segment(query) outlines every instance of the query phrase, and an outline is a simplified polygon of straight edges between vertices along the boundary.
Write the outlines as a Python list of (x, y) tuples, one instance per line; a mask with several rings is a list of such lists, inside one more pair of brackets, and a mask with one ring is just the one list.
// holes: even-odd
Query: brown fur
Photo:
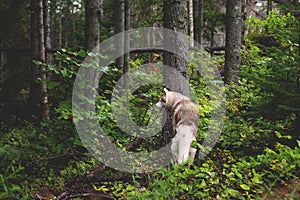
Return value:
[(176, 92), (168, 91), (165, 87), (164, 93), (161, 97), (159, 102), (155, 105), (158, 107), (162, 107), (166, 108), (171, 115), (172, 116), (173, 128), (175, 135), (172, 141), (171, 147), (171, 151), (174, 157), (176, 163), (181, 164), (188, 160), (194, 160), (196, 149), (191, 146), (192, 141), (196, 141), (196, 137), (198, 125), (199, 114), (198, 109), (195, 103), (188, 97)]
[[(174, 130), (176, 130), (176, 126), (183, 125), (190, 125), (198, 127), (198, 123), (199, 115), (198, 109), (195, 103), (189, 98), (181, 94), (176, 92), (168, 91), (168, 94), (165, 94), (165, 93), (161, 96), (161, 100), (166, 103), (165, 104), (165, 108), (171, 113), (173, 121), (173, 126)], [(169, 95), (173, 97), (171, 98), (167, 98), (167, 96), (165, 95)]]

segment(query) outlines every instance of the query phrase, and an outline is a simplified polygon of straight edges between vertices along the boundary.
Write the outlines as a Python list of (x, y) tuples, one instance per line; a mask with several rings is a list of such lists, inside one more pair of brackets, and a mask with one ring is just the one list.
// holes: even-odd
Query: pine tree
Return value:
[(239, 71), (241, 59), (240, 54), (242, 38), (242, 30), (243, 26), (242, 19), (242, 9), (241, 0), (227, 0), (226, 3), (226, 34), (225, 57), (225, 82), (228, 84), (232, 83), (237, 83), (239, 79), (240, 75), (239, 76)]

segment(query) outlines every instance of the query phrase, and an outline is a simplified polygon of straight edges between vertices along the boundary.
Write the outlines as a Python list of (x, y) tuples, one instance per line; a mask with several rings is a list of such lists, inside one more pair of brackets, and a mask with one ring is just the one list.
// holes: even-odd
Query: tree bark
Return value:
[[(131, 18), (132, 6), (133, 0), (125, 0), (125, 31), (126, 31), (131, 29)], [(129, 71), (129, 67), (130, 53), (126, 53), (124, 56), (124, 63), (123, 72), (124, 74), (128, 72)], [(129, 35), (125, 35), (124, 43), (126, 51), (130, 49), (130, 40)]]
[(242, 30), (243, 26), (242, 19), (242, 15), (241, 0), (227, 0), (226, 3), (226, 33), (225, 56), (225, 83), (228, 84), (234, 83), (238, 83), (239, 78), (240, 76), (239, 71), (241, 59), (240, 57), (241, 43)]
[[(116, 15), (117, 19), (116, 24), (116, 33), (124, 32), (125, 30), (125, 0), (116, 0)], [(123, 69), (124, 65), (124, 50), (125, 38), (119, 36), (118, 39), (117, 43), (118, 55), (123, 55), (116, 60), (116, 64), (117, 68), (122, 69)]]
[(86, 42), (86, 48), (88, 51), (92, 51), (95, 48), (100, 44), (100, 13), (101, 15), (100, 6), (100, 0), (86, 0), (85, 9), (86, 7), (86, 28), (85, 32)]
[(50, 49), (52, 49), (51, 34), (51, 20), (50, 16), (48, 0), (43, 0), (44, 7), (43, 12), (44, 17), (45, 39), (45, 47), (46, 49), (45, 56), (46, 61), (48, 64), (52, 64), (52, 56), (51, 54), (47, 54), (47, 50)]
[(204, 11), (204, 0), (199, 0), (198, 10), (199, 8), (198, 15), (198, 26), (199, 30), (197, 31), (199, 35), (198, 36), (198, 42), (201, 48), (203, 45), (203, 30), (204, 24), (202, 23), (204, 23), (203, 19)]
[[(165, 85), (171, 89), (178, 92), (188, 96), (189, 94), (189, 86), (188, 73), (187, 62), (188, 46), (187, 41), (182, 38), (176, 37), (176, 35), (172, 36), (168, 35), (164, 35), (164, 46), (172, 45), (172, 48), (176, 48), (180, 54), (174, 54), (170, 52), (163, 53), (164, 65), (175, 69), (170, 71), (169, 72), (168, 68), (163, 68), (164, 80)], [(188, 15), (187, 6), (187, 2), (184, 0), (164, 0), (164, 27), (186, 35), (187, 35), (187, 19)], [(172, 122), (170, 118), (168, 118), (165, 125), (163, 129), (164, 144), (168, 143), (173, 135), (173, 131)], [(165, 39), (168, 38), (168, 40)]]
[[(187, 59), (188, 49), (188, 45), (183, 38), (179, 38), (175, 36), (177, 38), (172, 38), (174, 36), (165, 36), (163, 37), (171, 39), (174, 41), (165, 41), (164, 45), (168, 45), (170, 44), (179, 50), (177, 51), (180, 52), (180, 55), (176, 55), (170, 52), (165, 52), (163, 58), (164, 56), (164, 64), (175, 69), (174, 71), (180, 72), (175, 74), (168, 71), (164, 71), (164, 78), (165, 84), (170, 85), (170, 88), (176, 91), (184, 94), (189, 96), (188, 78)], [(187, 18), (188, 14), (186, 1), (182, 0), (164, 0), (164, 27), (168, 29), (174, 30), (176, 32), (182, 33), (183, 35), (187, 35)]]
[[(243, 18), (244, 22), (247, 18), (252, 18), (250, 17), (254, 16), (255, 12), (254, 13), (255, 9), (254, 10), (255, 6), (255, 2), (257, 1), (253, 0), (243, 0)], [(246, 38), (249, 33), (253, 32), (253, 30), (249, 30), (249, 24), (245, 24), (244, 27), (244, 29), (242, 35), (242, 39), (244, 42)]]
[(190, 37), (190, 47), (194, 47), (194, 19), (193, 4), (193, 0), (189, 0), (189, 21)]
[[(85, 36), (86, 38), (86, 50), (91, 51), (96, 54), (101, 52), (100, 51), (99, 47), (100, 43), (100, 17), (101, 13), (100, 6), (100, 0), (86, 0), (85, 2), (85, 6), (86, 12), (85, 10), (86, 18)], [(94, 70), (88, 70), (86, 76), (88, 78), (87, 82), (88, 81), (90, 86), (95, 89), (98, 88), (98, 84), (100, 76), (100, 74)], [(99, 63), (98, 57), (94, 57), (96, 63)]]
[[(31, 66), (31, 74), (32, 74), (30, 87), (29, 102), (29, 107), (32, 111), (31, 114), (36, 117), (41, 117), (45, 120), (50, 120), (50, 115), (48, 103), (47, 90), (47, 86), (46, 79), (47, 81), (46, 71), (44, 67), (38, 66), (33, 62)], [(43, 0), (31, 0), (31, 39), (32, 57), (32, 61), (38, 61), (45, 64), (46, 58), (45, 38), (44, 19), (44, 15), (43, 11), (44, 6), (43, 4)], [(39, 79), (39, 82), (36, 81)]]

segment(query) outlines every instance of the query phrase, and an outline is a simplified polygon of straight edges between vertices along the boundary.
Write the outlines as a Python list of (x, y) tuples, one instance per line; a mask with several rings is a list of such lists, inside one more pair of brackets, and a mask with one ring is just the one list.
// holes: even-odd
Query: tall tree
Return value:
[(47, 50), (50, 50), (52, 48), (51, 33), (51, 24), (50, 13), (49, 4), (48, 0), (43, 0), (44, 7), (43, 12), (44, 18), (44, 22), (45, 36), (44, 34), (45, 46), (46, 50), (45, 55), (45, 60), (48, 64), (52, 64), (52, 58), (51, 54), (47, 54)]
[(196, 12), (197, 18), (197, 23), (195, 23), (195, 33), (198, 35), (195, 35), (195, 39), (199, 44), (202, 48), (203, 44), (203, 38), (204, 26), (204, 22), (203, 18), (204, 14), (204, 0), (198, 0), (196, 5), (196, 9), (194, 9), (198, 12)]
[[(134, 1), (132, 0), (125, 0), (125, 29), (126, 31), (131, 29), (132, 27), (131, 28), (132, 19), (131, 21), (132, 14), (131, 14), (133, 10), (132, 9)], [(128, 73), (129, 67), (130, 53), (126, 53), (124, 57), (124, 65), (123, 69), (124, 75), (127, 71)], [(125, 49), (128, 50), (130, 49), (130, 40), (129, 35), (125, 35)]]
[(190, 46), (193, 47), (194, 45), (194, 11), (193, 13), (194, 8), (193, 4), (193, 0), (189, 0), (189, 22), (190, 38)]
[[(250, 17), (254, 16), (255, 12), (254, 13), (255, 9), (255, 4), (256, 0), (243, 0), (242, 5), (243, 18), (244, 22), (247, 18), (252, 18)], [(249, 30), (250, 26), (250, 24), (245, 24), (243, 29), (242, 36), (242, 41), (244, 42), (249, 32), (253, 31), (254, 30)]]
[[(100, 17), (101, 13), (100, 6), (101, 1), (99, 0), (86, 0), (85, 2), (86, 14), (86, 28), (85, 32), (86, 42), (86, 48), (88, 51), (92, 51), (95, 53), (99, 53), (100, 37)], [(90, 80), (88, 80), (91, 84), (92, 88), (98, 88), (97, 82), (98, 83), (100, 76), (100, 74), (98, 73), (93, 73), (93, 70), (90, 71), (88, 71), (86, 75)], [(95, 60), (98, 64), (97, 58), (96, 56)]]
[(86, 17), (86, 28), (85, 32), (86, 40), (86, 49), (90, 51), (97, 47), (100, 43), (100, 17), (101, 13), (100, 8), (100, 0), (87, 0), (85, 1)]
[(226, 0), (226, 33), (225, 56), (225, 82), (228, 84), (232, 83), (237, 83), (239, 79), (240, 76), (239, 71), (241, 59), (240, 55), (241, 45), (241, 41), (243, 25), (242, 18), (242, 7), (241, 0)]
[[(125, 30), (125, 0), (116, 0), (116, 33), (124, 32)], [(123, 54), (124, 50), (125, 38), (120, 36), (116, 38), (118, 38), (117, 45), (118, 45), (117, 48), (119, 52), (118, 51), (118, 55), (123, 55), (116, 60), (116, 64), (118, 68), (123, 69), (124, 65), (124, 58)]]
[[(177, 55), (170, 52), (165, 52), (163, 58), (164, 56), (164, 64), (175, 69), (179, 73), (173, 74), (167, 71), (164, 71), (164, 78), (165, 82), (178, 92), (188, 95), (189, 94), (188, 79), (187, 59), (188, 47), (187, 41), (179, 37), (166, 35), (165, 37), (172, 41), (165, 41), (164, 45), (171, 45), (176, 48), (177, 48), (180, 55)], [(185, 0), (164, 0), (164, 27), (175, 31), (180, 33), (187, 36), (187, 21), (188, 14), (187, 9), (187, 5)]]
[[(189, 87), (188, 72), (187, 63), (188, 45), (186, 40), (179, 36), (175, 34), (173, 35), (164, 35), (164, 46), (173, 45), (170, 47), (177, 49), (178, 55), (170, 52), (166, 52), (163, 54), (164, 64), (165, 65), (175, 69), (170, 71), (166, 68), (163, 69), (164, 79), (165, 84), (173, 90), (184, 94), (189, 96)], [(187, 36), (187, 17), (188, 19), (187, 2), (184, 0), (164, 0), (164, 26), (165, 28), (173, 30)], [(173, 135), (172, 121), (168, 119), (165, 126), (164, 125), (163, 131), (165, 142), (168, 142)]]
[[(50, 118), (50, 114), (49, 110), (47, 92), (47, 87), (46, 80), (47, 80), (45, 67), (38, 66), (33, 62), (31, 66), (31, 74), (32, 74), (30, 87), (29, 102), (30, 108), (32, 112), (31, 114), (39, 117), (41, 116), (44, 120), (48, 120)], [(31, 0), (31, 37), (32, 61), (38, 61), (45, 64), (46, 59), (45, 40), (44, 17), (44, 7), (43, 0)], [(39, 82), (36, 81), (39, 80)]]

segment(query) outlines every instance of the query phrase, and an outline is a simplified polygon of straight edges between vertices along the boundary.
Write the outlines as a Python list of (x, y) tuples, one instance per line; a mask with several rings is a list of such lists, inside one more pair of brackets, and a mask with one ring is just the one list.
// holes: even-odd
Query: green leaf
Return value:
[(205, 181), (206, 180), (202, 180), (202, 182), (196, 186), (197, 188), (201, 189), (206, 187), (207, 185)]
[(244, 184), (240, 184), (240, 186), (242, 189), (247, 191), (251, 189), (250, 188), (248, 185)]
[(257, 175), (254, 175), (253, 179), (252, 177), (252, 182), (256, 184), (262, 184), (263, 182), (261, 178), (261, 175), (255, 174)]
[(224, 193), (227, 194), (231, 196), (235, 196), (239, 194), (239, 191), (229, 188), (227, 188)]

